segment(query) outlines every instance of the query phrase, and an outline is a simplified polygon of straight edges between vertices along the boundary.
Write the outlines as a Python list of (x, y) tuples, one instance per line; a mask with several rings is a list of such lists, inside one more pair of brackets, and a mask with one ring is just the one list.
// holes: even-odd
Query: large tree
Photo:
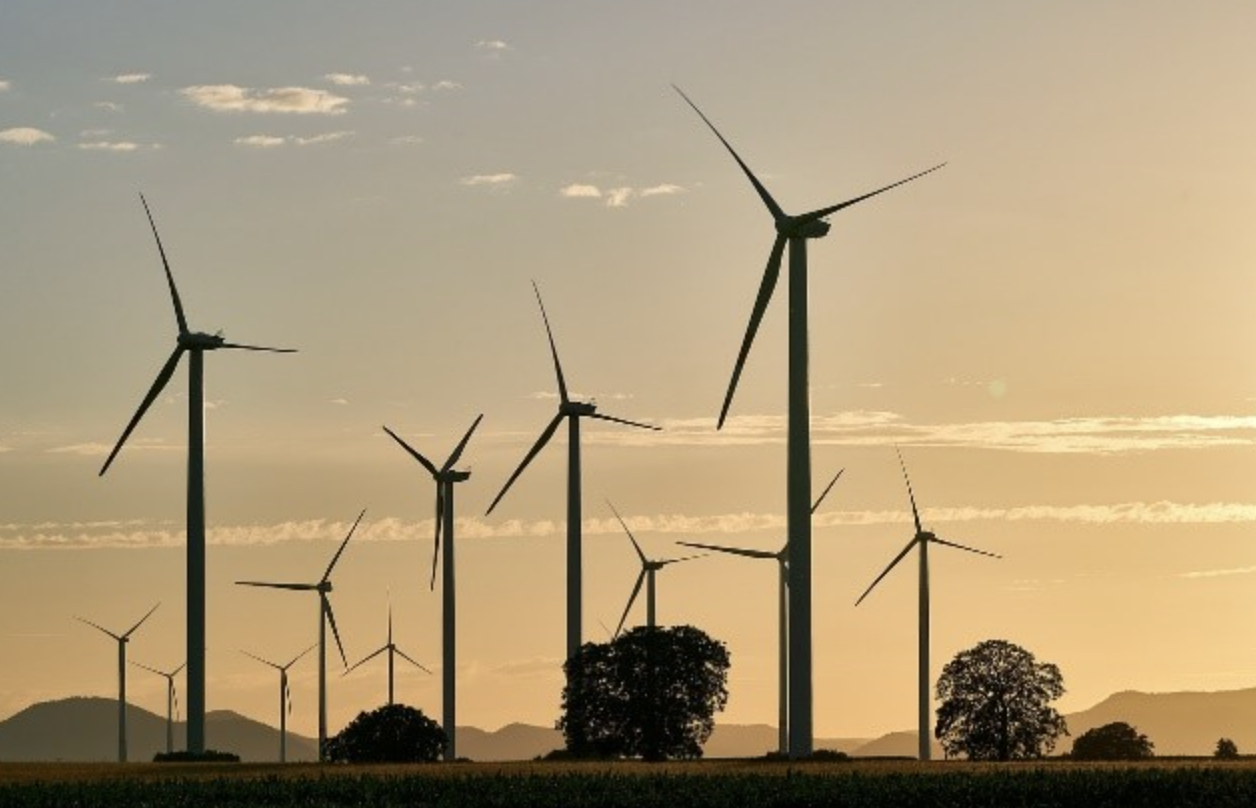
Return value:
[(563, 692), (563, 714), (557, 725), (564, 733), (569, 753), (579, 757), (638, 757), (648, 760), (701, 757), (704, 744), (714, 727), (714, 713), (726, 706), (729, 656), (725, 645), (690, 625), (666, 628), (638, 627), (605, 644), (587, 643), (565, 665), (568, 683)]
[(1061, 673), (1056, 665), (1038, 662), (1030, 652), (1005, 640), (988, 640), (961, 652), (945, 666), (937, 685), (939, 704), (935, 734), (950, 757), (961, 754), (976, 760), (1006, 760), (1041, 756), (1053, 750), (1057, 737), (1068, 734), (1065, 720), (1049, 703), (1065, 693)]
[(1135, 760), (1153, 757), (1154, 745), (1148, 738), (1126, 722), (1113, 722), (1086, 731), (1075, 739), (1070, 757), (1079, 760)]
[(336, 736), (328, 739), (326, 749), (326, 759), (333, 762), (368, 763), (402, 763), (434, 761), (443, 751), (447, 741), (445, 733), (439, 725), (416, 708), (401, 704), (381, 706), (370, 713), (362, 712)]

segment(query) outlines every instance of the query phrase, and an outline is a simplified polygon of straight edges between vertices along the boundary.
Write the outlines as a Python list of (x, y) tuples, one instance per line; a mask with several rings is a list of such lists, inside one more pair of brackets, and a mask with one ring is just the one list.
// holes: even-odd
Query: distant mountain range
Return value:
[[(1256, 751), (1256, 688), (1232, 691), (1147, 694), (1132, 691), (1117, 693), (1089, 709), (1066, 716), (1072, 739), (1091, 728), (1115, 721), (1125, 721), (1149, 737), (1160, 755), (1210, 755), (1220, 737), (1232, 738), (1243, 753)], [(33, 705), (0, 723), (0, 761), (108, 761), (116, 759), (117, 729), (117, 703), (113, 699), (78, 697)], [(459, 755), (480, 761), (528, 760), (563, 746), (561, 733), (551, 728), (515, 723), (491, 732), (472, 727), (459, 727)], [(278, 729), (230, 711), (211, 711), (206, 718), (206, 741), (209, 748), (234, 752), (245, 761), (272, 761), (278, 758)], [(776, 747), (777, 730), (770, 725), (718, 725), (704, 750), (707, 757), (757, 757)], [(875, 738), (816, 738), (814, 748), (839, 750), (858, 757), (915, 756), (916, 732), (903, 730)], [(127, 712), (129, 760), (146, 762), (165, 747), (165, 719), (132, 705)], [(316, 740), (288, 733), (288, 760), (307, 761), (316, 759)], [(175, 724), (175, 748), (184, 746), (185, 725)], [(1055, 751), (1059, 753), (1071, 749), (1071, 738), (1064, 738)], [(935, 758), (942, 758), (941, 748), (935, 745)]]

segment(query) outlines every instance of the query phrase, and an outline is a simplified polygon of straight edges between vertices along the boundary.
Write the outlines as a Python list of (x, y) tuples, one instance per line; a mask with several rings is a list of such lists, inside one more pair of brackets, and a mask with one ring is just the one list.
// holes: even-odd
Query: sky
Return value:
[[(193, 329), (300, 353), (207, 355), (208, 704), (274, 723), (274, 674), (239, 651), (286, 660), (316, 640), (315, 598), (233, 586), (237, 579), (316, 580), (362, 507), (367, 517), (335, 570), (333, 604), (350, 663), (383, 645), (390, 601), (401, 648), (440, 674), (440, 594), (429, 590), (434, 484), (380, 429), (386, 424), (439, 464), (479, 413), (486, 415), (462, 460), (473, 477), (458, 490), (459, 723), (493, 728), (515, 721), (549, 725), (558, 717), (564, 635), (565, 435), (558, 434), (489, 517), (483, 512), (554, 413), (557, 388), (531, 281), (542, 291), (570, 389), (611, 415), (662, 425), (655, 434), (602, 423), (584, 428), (585, 638), (603, 641), (621, 615), (639, 563), (605, 502), (613, 502), (650, 555), (682, 554), (678, 539), (778, 550), (785, 536), (785, 280), (763, 323), (723, 431), (714, 425), (774, 234), (769, 215), (727, 153), (669, 85), (684, 87), (790, 212), (819, 209), (946, 161), (945, 169), (834, 216), (830, 235), (809, 245), (814, 489), (846, 470), (814, 522), (815, 731), (822, 736), (869, 737), (915, 725), (915, 567), (901, 566), (856, 610), (853, 602), (913, 534), (895, 445), (905, 457), (927, 529), (1003, 557), (933, 552), (933, 670), (982, 639), (1005, 638), (1060, 666), (1068, 690), (1060, 709), (1084, 709), (1117, 690), (1218, 690), (1256, 686), (1256, 644), (1242, 627), (1256, 603), (1256, 360), (1255, 116), (1250, 107), (1252, 4), (795, 2), (112, 2), (8, 0), (0, 9), (0, 659), (0, 718), (44, 699), (117, 693), (113, 647), (75, 614), (119, 631), (162, 603), (130, 643), (130, 658), (166, 670), (183, 662), (183, 527), (187, 383), (182, 369), (103, 479), (96, 472), (171, 350), (176, 322), (138, 193), (151, 205)], [(776, 720), (775, 565), (710, 556), (667, 568), (659, 575), (659, 621), (697, 625), (730, 647), (728, 722)], [(377, 660), (328, 685), (332, 730), (385, 699), (384, 664)], [(295, 731), (316, 734), (315, 666), (304, 660), (293, 669)], [(400, 667), (397, 697), (439, 717), (440, 677)], [(131, 701), (159, 712), (165, 682), (140, 670), (128, 678)]]

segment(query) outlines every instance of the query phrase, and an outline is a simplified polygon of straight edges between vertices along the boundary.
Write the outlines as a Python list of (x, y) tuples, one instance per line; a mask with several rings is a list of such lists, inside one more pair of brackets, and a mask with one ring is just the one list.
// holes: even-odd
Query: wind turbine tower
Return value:
[(308, 647), (286, 664), (282, 665), (270, 661), (246, 651), (241, 652), (257, 661), (277, 670), (280, 676), (279, 701), (280, 727), (279, 763), (286, 763), (286, 739), (287, 733), (286, 724), (287, 716), (292, 712), (292, 705), (291, 694), (288, 679), (288, 670), (311, 650), (316, 647), (317, 643)]
[(174, 750), (173, 729), (174, 717), (178, 708), (177, 693), (174, 680), (176, 675), (186, 667), (186, 662), (169, 672), (159, 670), (137, 662), (132, 662), (133, 665), (163, 677), (167, 684), (166, 749), (167, 755), (172, 754)]
[(391, 707), (394, 703), (394, 674), (395, 668), (394, 657), (399, 656), (430, 675), (430, 670), (409, 656), (396, 645), (393, 640), (393, 630), (392, 611), (390, 603), (388, 613), (387, 643), (348, 668), (341, 676), (346, 676), (354, 670), (383, 652), (388, 652), (388, 672), (387, 705)]
[(130, 637), (148, 618), (159, 607), (159, 602), (151, 609), (135, 624), (131, 628), (119, 635), (97, 624), (76, 615), (76, 619), (102, 632), (115, 640), (118, 645), (118, 667), (119, 689), (118, 704), (119, 708), (118, 731), (118, 763), (127, 763), (126, 680), (126, 650)]
[(652, 629), (656, 628), (656, 573), (669, 565), (702, 557), (698, 554), (674, 559), (656, 560), (647, 558), (639, 544), (614, 506), (608, 501), (607, 503), (628, 536), (641, 563), (641, 569), (613, 638), (619, 635), (644, 581), (646, 586), (647, 600), (647, 628)]

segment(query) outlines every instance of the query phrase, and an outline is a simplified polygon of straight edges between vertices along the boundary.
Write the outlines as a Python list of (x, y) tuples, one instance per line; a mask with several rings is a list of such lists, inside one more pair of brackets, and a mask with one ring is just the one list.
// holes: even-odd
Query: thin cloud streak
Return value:
[(147, 81), (152, 77), (152, 73), (129, 73), (115, 76), (106, 80), (116, 83), (124, 85), (142, 83)]
[(56, 140), (55, 136), (45, 131), (30, 127), (16, 127), (0, 131), (0, 142), (24, 146), (34, 145), (43, 142), (51, 142)]
[(505, 189), (517, 182), (519, 178), (515, 173), (504, 173), (473, 175), (461, 178), (459, 184), (469, 187), (486, 187), (500, 189)]
[(199, 85), (181, 89), (179, 93), (198, 106), (220, 112), (238, 112), (335, 115), (344, 114), (349, 99), (323, 90), (299, 87), (257, 89), (228, 85)]

